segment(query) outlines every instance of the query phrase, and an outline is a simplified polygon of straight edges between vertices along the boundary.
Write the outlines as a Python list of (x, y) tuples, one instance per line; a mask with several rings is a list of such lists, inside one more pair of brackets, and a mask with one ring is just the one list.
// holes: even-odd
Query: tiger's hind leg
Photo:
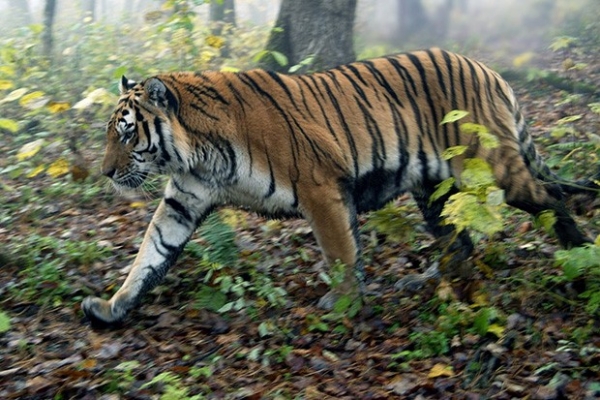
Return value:
[(416, 291), (431, 280), (437, 281), (440, 277), (440, 273), (450, 275), (464, 275), (466, 270), (470, 272), (468, 260), (474, 248), (469, 232), (465, 230), (457, 233), (454, 225), (444, 224), (441, 215), (444, 205), (450, 196), (458, 191), (455, 187), (449, 193), (434, 201), (430, 202), (430, 198), (435, 189), (435, 182), (424, 183), (419, 189), (412, 192), (414, 198), (425, 220), (429, 232), (440, 242), (444, 244), (444, 253), (439, 262), (434, 263), (424, 273), (409, 275), (396, 282), (396, 289)]
[(535, 217), (544, 211), (550, 210), (554, 212), (555, 220), (553, 227), (555, 233), (564, 248), (568, 248), (581, 246), (592, 241), (579, 230), (574, 220), (567, 210), (560, 190), (557, 186), (538, 183), (531, 179), (520, 183), (509, 185), (500, 185), (506, 190), (506, 200), (508, 204), (527, 212)]

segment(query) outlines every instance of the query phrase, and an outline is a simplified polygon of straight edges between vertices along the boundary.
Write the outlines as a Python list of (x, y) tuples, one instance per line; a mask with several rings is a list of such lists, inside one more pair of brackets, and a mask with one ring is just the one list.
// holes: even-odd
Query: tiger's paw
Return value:
[(85, 298), (81, 304), (81, 308), (85, 315), (85, 316), (90, 322), (93, 328), (111, 328), (118, 327), (120, 324), (124, 313), (119, 314), (113, 311), (113, 307), (110, 302), (97, 297), (90, 296)]
[(362, 303), (363, 297), (360, 290), (354, 290), (347, 292), (336, 290), (331, 290), (320, 298), (317, 305), (320, 308), (324, 310), (330, 311), (340, 307), (344, 309), (348, 308), (357, 301)]
[(420, 274), (410, 274), (402, 278), (396, 282), (395, 289), (401, 292), (416, 293), (421, 291), (427, 285), (433, 283), (438, 284), (441, 278), (441, 274), (439, 268), (439, 262), (434, 262), (426, 271)]
[(340, 297), (340, 295), (332, 290), (328, 292), (325, 295), (320, 298), (317, 304), (318, 307), (324, 310), (328, 310), (328, 311), (333, 309), (335, 304)]

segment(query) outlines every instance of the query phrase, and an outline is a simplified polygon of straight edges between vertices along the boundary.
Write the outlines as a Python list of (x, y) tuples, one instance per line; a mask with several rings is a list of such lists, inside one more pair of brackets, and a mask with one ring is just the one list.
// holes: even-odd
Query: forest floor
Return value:
[[(41, 174), (33, 178), (0, 174), (0, 236), (0, 312), (11, 319), (0, 324), (0, 399), (154, 399), (390, 399), (513, 399), (591, 399), (600, 397), (600, 328), (597, 311), (587, 309), (580, 281), (568, 282), (552, 256), (559, 248), (557, 241), (532, 224), (528, 215), (508, 210), (503, 234), (477, 241), (470, 276), (455, 280), (444, 280), (417, 293), (399, 293), (393, 286), (400, 277), (424, 270), (438, 254), (413, 201), (406, 195), (396, 202), (411, 230), (400, 241), (364, 225), (370, 216), (361, 217), (361, 225), (369, 291), (379, 293), (356, 313), (349, 309), (327, 312), (315, 307), (319, 298), (327, 291), (320, 253), (307, 224), (302, 220), (270, 221), (242, 211), (224, 211), (212, 229), (197, 233), (163, 283), (115, 330), (94, 330), (84, 318), (80, 308), (80, 299), (91, 294), (110, 296), (123, 282), (158, 200), (126, 199), (116, 196), (98, 174), (103, 148), (99, 142), (81, 152), (92, 174), (82, 183)], [(565, 103), (565, 94), (542, 85), (515, 83), (516, 90), (540, 149), (549, 157), (554, 157), (548, 146), (570, 138), (586, 141), (586, 131), (600, 136), (600, 120), (586, 104), (599, 100), (587, 95)], [(586, 205), (576, 220), (592, 238), (600, 234), (600, 211), (597, 203)], [(10, 166), (19, 147), (6, 135), (0, 137), (1, 169)], [(574, 115), (583, 117), (570, 123), (569, 137), (558, 138), (548, 134), (559, 119)], [(598, 88), (599, 59), (585, 59), (587, 77)], [(541, 62), (546, 69), (560, 68), (561, 62), (549, 55)], [(228, 228), (233, 233), (234, 243), (228, 243)]]

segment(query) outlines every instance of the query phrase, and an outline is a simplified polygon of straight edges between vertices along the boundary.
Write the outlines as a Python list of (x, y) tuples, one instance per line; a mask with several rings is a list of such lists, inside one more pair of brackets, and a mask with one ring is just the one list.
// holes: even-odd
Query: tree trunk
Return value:
[(228, 36), (231, 32), (231, 28), (236, 26), (235, 9), (235, 5), (234, 0), (226, 0), (218, 1), (214, 0), (210, 2), (210, 9), (209, 16), (212, 35), (219, 36), (226, 36), (224, 44), (221, 50), (221, 56), (225, 58), (229, 57), (230, 53), (229, 40)]
[[(310, 69), (322, 70), (350, 62), (356, 59), (353, 47), (353, 29), (357, 0), (282, 0), (277, 20), (266, 47), (267, 52), (277, 52), (284, 54), (288, 60), (288, 64), (284, 66), (280, 65), (272, 55), (268, 53), (261, 61), (261, 66), (268, 69), (284, 72), (311, 56), (315, 57)], [(309, 66), (305, 66), (296, 72), (304, 72)]]
[(399, 40), (403, 41), (412, 36), (426, 30), (426, 28), (429, 24), (429, 21), (423, 6), (421, 0), (398, 0), (398, 5), (397, 9), (398, 15), (398, 25), (396, 37)]
[(93, 22), (95, 19), (95, 8), (96, 4), (95, 0), (83, 0), (82, 3), (82, 10), (85, 18), (91, 17)]
[(53, 26), (56, 8), (56, 0), (46, 0), (43, 19), (44, 19), (44, 30), (42, 34), (42, 40), (43, 52), (44, 56), (51, 60), (52, 56), (53, 44), (53, 37), (52, 28)]

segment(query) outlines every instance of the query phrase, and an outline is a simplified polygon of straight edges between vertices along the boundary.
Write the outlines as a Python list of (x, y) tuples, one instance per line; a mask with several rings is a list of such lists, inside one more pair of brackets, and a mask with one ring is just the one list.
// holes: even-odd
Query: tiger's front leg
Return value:
[(364, 274), (362, 263), (360, 257), (360, 250), (358, 236), (358, 223), (355, 205), (349, 193), (340, 190), (337, 183), (327, 185), (325, 184), (318, 188), (302, 190), (301, 205), (303, 209), (303, 214), (309, 223), (318, 242), (329, 267), (333, 267), (337, 262), (341, 262), (345, 267), (340, 281), (327, 293), (319, 300), (319, 307), (325, 309), (332, 309), (337, 301), (344, 296), (350, 297), (352, 301), (360, 298), (363, 292)]
[(175, 262), (194, 231), (201, 221), (209, 214), (213, 207), (210, 203), (190, 193), (186, 194), (179, 191), (173, 183), (169, 182), (165, 195), (154, 215), (146, 232), (139, 251), (133, 263), (131, 270), (121, 288), (108, 301), (97, 297), (88, 297), (84, 299), (81, 306), (83, 311), (93, 325), (100, 326), (113, 324), (118, 322), (141, 301), (143, 295), (160, 283), (169, 269)]

